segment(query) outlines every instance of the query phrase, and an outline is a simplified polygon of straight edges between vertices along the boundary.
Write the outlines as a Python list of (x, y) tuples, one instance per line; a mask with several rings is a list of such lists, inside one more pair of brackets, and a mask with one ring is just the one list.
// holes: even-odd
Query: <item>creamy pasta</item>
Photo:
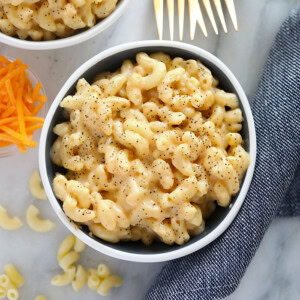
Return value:
[(204, 219), (209, 217), (217, 205), (226, 207), (230, 204), (232, 197), (238, 193), (241, 181), (250, 161), (249, 154), (243, 149), (243, 139), (239, 132), (242, 128), (243, 117), (237, 96), (219, 89), (217, 80), (212, 75), (210, 70), (197, 60), (172, 59), (167, 54), (157, 53), (150, 55), (139, 53), (136, 57), (136, 62), (125, 60), (118, 71), (101, 73), (91, 85), (83, 78), (78, 81), (76, 94), (63, 99), (60, 105), (69, 114), (69, 120), (54, 127), (54, 133), (58, 136), (52, 147), (51, 156), (52, 162), (67, 169), (66, 175), (56, 174), (53, 185), (55, 195), (63, 202), (63, 208), (67, 216), (76, 222), (87, 225), (92, 234), (110, 242), (142, 240), (146, 244), (150, 244), (156, 237), (168, 244), (182, 244), (188, 241), (191, 236), (201, 233), (205, 227)]
[(16, 36), (22, 39), (30, 39), (34, 41), (47, 40), (52, 40), (58, 38), (64, 38), (72, 35), (78, 32), (78, 30), (92, 27), (96, 24), (98, 20), (105, 18), (111, 14), (116, 7), (118, 0), (69, 0), (71, 1), (62, 0), (0, 0), (0, 32), (12, 36)]

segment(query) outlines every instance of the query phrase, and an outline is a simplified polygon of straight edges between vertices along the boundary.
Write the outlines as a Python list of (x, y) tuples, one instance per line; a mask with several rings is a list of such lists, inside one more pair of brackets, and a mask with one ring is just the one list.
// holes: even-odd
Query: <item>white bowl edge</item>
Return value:
[[(192, 253), (206, 246), (221, 235), (227, 229), (234, 219), (243, 203), (251, 183), (254, 171), (256, 159), (256, 137), (254, 121), (248, 100), (241, 86), (233, 74), (223, 62), (213, 55), (205, 50), (185, 43), (170, 41), (141, 41), (123, 44), (113, 47), (102, 52), (87, 61), (76, 70), (65, 83), (52, 104), (45, 120), (40, 139), (39, 154), (39, 162), (41, 177), (46, 193), (53, 208), (60, 219), (71, 232), (86, 244), (98, 251), (112, 257), (129, 261), (150, 263), (166, 261), (178, 258)], [(99, 61), (122, 51), (149, 46), (161, 46), (177, 48), (194, 53), (210, 61), (218, 67), (227, 77), (234, 86), (239, 98), (243, 105), (247, 118), (249, 134), (249, 151), (251, 162), (246, 173), (242, 187), (235, 202), (225, 218), (212, 232), (195, 243), (173, 251), (171, 247), (169, 252), (157, 254), (136, 254), (114, 249), (98, 242), (87, 235), (72, 224), (68, 218), (64, 213), (53, 192), (47, 175), (45, 155), (46, 139), (50, 124), (53, 116), (59, 104), (67, 91), (80, 77), (86, 71)]]

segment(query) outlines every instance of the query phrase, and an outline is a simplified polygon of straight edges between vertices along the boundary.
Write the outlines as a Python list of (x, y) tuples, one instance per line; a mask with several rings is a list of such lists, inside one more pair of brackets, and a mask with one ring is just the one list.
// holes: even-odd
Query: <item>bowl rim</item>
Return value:
[(109, 27), (118, 20), (125, 11), (129, 5), (132, 0), (122, 0), (111, 14), (94, 26), (89, 28), (84, 31), (69, 37), (48, 41), (34, 41), (22, 40), (18, 38), (9, 36), (1, 32), (0, 33), (0, 40), (5, 44), (15, 47), (23, 49), (32, 50), (49, 50), (69, 47), (83, 42), (94, 37)]
[[(179, 42), (169, 41), (153, 41), (141, 41), (122, 44), (106, 50), (102, 52), (90, 59), (78, 68), (69, 78), (61, 89), (51, 106), (47, 115), (41, 134), (39, 150), (39, 164), (42, 181), (47, 195), (54, 210), (62, 222), (72, 233), (89, 246), (102, 253), (112, 257), (124, 260), (138, 262), (145, 262), (149, 263), (166, 261), (178, 258), (192, 253), (206, 246), (220, 236), (230, 225), (236, 216), (243, 203), (250, 185), (253, 176), (256, 158), (256, 137), (254, 121), (248, 100), (241, 86), (233, 74), (225, 64), (215, 56), (207, 51), (192, 45)], [(152, 46), (156, 46), (169, 47), (191, 52), (208, 60), (219, 68), (231, 82), (235, 88), (239, 98), (242, 103), (247, 119), (249, 134), (249, 153), (251, 158), (251, 162), (246, 173), (243, 184), (238, 195), (237, 199), (224, 219), (214, 230), (201, 239), (185, 247), (169, 251), (164, 253), (154, 254), (136, 254), (114, 249), (98, 242), (83, 232), (65, 215), (54, 194), (47, 175), (46, 166), (46, 141), (48, 134), (50, 123), (59, 104), (71, 86), (79, 79), (81, 75), (100, 61), (108, 57), (123, 51)]]

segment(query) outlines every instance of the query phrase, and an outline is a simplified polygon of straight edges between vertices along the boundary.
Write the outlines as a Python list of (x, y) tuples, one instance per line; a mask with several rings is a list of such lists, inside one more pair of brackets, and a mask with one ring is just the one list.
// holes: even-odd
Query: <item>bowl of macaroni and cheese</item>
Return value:
[(225, 231), (239, 211), (248, 190), (254, 170), (256, 151), (256, 138), (253, 118), (247, 98), (238, 81), (227, 67), (215, 56), (197, 47), (182, 43), (166, 41), (144, 41), (121, 45), (102, 52), (85, 63), (69, 78), (55, 99), (46, 118), (41, 137), (39, 155), (41, 177), (48, 197), (59, 218), (77, 237), (96, 250), (119, 259), (143, 262), (154, 262), (174, 259), (191, 253), (207, 245)]
[(44, 1), (40, 0), (0, 0), (0, 40), (4, 43), (18, 48), (38, 50), (46, 50), (66, 47), (78, 44), (95, 36), (113, 24), (125, 11), (131, 0), (48, 0)]

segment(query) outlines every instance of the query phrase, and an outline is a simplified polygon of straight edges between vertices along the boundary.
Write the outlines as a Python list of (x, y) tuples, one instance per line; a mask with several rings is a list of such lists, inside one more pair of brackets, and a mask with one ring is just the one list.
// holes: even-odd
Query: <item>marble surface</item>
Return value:
[[(30, 300), (39, 294), (44, 294), (50, 299), (62, 300), (68, 298), (73, 300), (82, 299), (96, 299), (100, 296), (86, 288), (76, 294), (70, 287), (58, 288), (50, 286), (51, 277), (60, 271), (56, 259), (56, 251), (60, 242), (68, 233), (55, 215), (48, 202), (34, 200), (28, 190), (28, 179), (33, 170), (38, 167), (37, 148), (25, 155), (18, 155), (0, 160), (0, 204), (5, 205), (12, 214), (19, 215), (24, 220), (24, 211), (29, 204), (34, 203), (41, 211), (41, 216), (50, 218), (57, 223), (55, 230), (47, 234), (34, 233), (25, 226), (20, 231), (12, 232), (0, 231), (0, 272), (5, 263), (14, 262), (26, 277), (26, 284), (20, 291), (21, 299)], [(240, 28), (237, 34), (228, 21), (229, 34), (214, 35), (212, 28), (208, 25), (209, 37), (205, 40), (198, 30), (196, 39), (192, 43), (213, 53), (225, 62), (237, 77), (245, 90), (248, 97), (252, 101), (269, 49), (282, 21), (286, 18), (290, 10), (300, 4), (298, 0), (238, 0), (236, 4)], [(0, 53), (14, 57), (20, 57), (37, 73), (45, 87), (50, 103), (65, 81), (75, 69), (92, 56), (112, 46), (131, 41), (156, 39), (157, 35), (151, 0), (133, 0), (132, 5), (116, 24), (97, 37), (83, 44), (66, 49), (38, 52), (15, 49), (0, 43)], [(228, 300), (289, 300), (300, 299), (300, 290), (299, 286), (300, 268), (299, 252), (300, 246), (300, 218), (274, 220), (238, 289)], [(108, 263), (114, 273), (119, 274), (124, 278), (124, 286), (113, 291), (108, 300), (141, 300), (163, 264), (143, 264), (120, 261), (101, 254), (89, 248), (81, 256), (82, 264), (88, 267), (96, 266), (100, 262)], [(185, 42), (189, 42), (188, 27), (186, 23), (186, 37)], [(168, 35), (166, 26), (165, 37)]]

